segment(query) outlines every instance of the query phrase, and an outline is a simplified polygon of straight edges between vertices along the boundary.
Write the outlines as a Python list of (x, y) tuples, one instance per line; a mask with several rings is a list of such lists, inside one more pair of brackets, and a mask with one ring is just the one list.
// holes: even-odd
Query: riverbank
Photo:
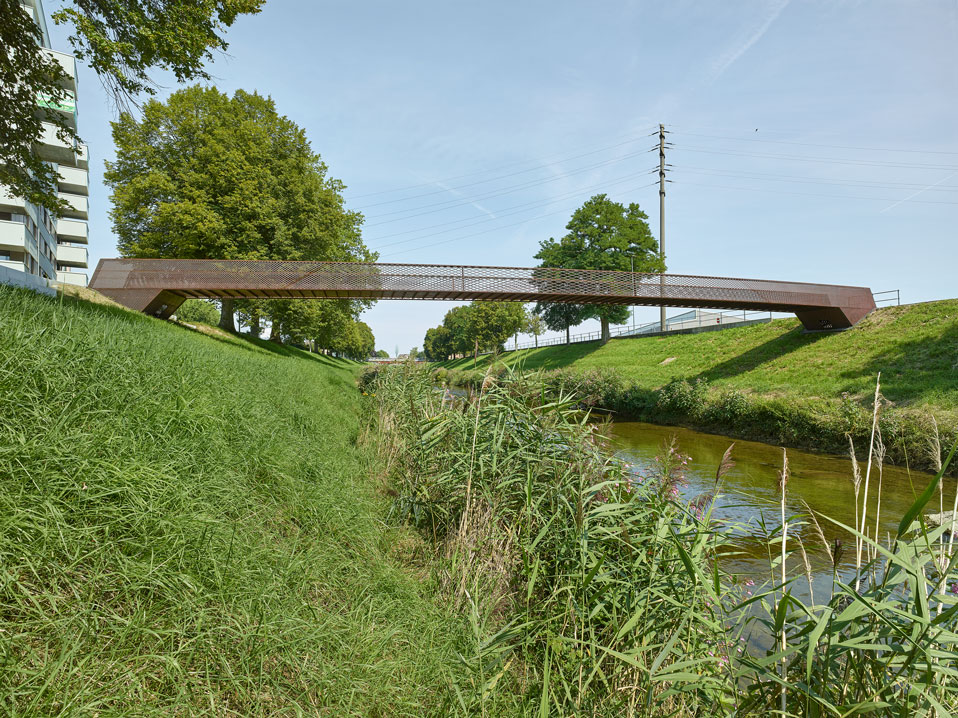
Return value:
[(408, 560), (420, 542), (413, 532), (387, 521), (390, 502), (379, 490), (372, 441), (364, 442), (355, 364), (204, 328), (203, 333), (111, 306), (44, 296), (0, 286), (0, 635), (0, 707), (9, 715), (446, 715), (462, 670), (456, 657), (469, 644), (466, 619), (440, 604), (421, 567)]
[(879, 309), (849, 331), (825, 334), (804, 334), (794, 318), (704, 334), (614, 340), (603, 346), (598, 343), (542, 348), (481, 357), (473, 370), (471, 358), (436, 364), (436, 380), (456, 385), (477, 386), (488, 371), (498, 376), (509, 368), (541, 372), (544, 385), (552, 391), (576, 391), (587, 405), (602, 408), (637, 420), (676, 425), (758, 441), (832, 453), (847, 453), (849, 434), (860, 449), (869, 442), (876, 376), (882, 371), (881, 427), (891, 463), (934, 471), (937, 465), (928, 445), (937, 428), (941, 445), (950, 445), (958, 436), (958, 299)]
[[(472, 397), (454, 402), (433, 387), (431, 373), (410, 364), (370, 369), (361, 380), (394, 497), (394, 516), (415, 527), (432, 548), (433, 564), (448, 602), (469, 614), (474, 635), (473, 650), (463, 656), (470, 678), (456, 689), (464, 708), (477, 715), (697, 716), (722, 715), (929, 715), (958, 708), (958, 695), (949, 661), (958, 659), (956, 583), (944, 528), (929, 530), (915, 520), (937, 496), (940, 475), (914, 487), (918, 500), (898, 506), (874, 499), (887, 491), (879, 479), (854, 511), (865, 533), (843, 526), (838, 538), (831, 517), (790, 509), (791, 473), (784, 455), (757, 468), (776, 505), (766, 520), (732, 518), (723, 489), (735, 463), (735, 450), (725, 450), (697, 492), (688, 479), (691, 461), (680, 444), (666, 443), (644, 467), (611, 457), (601, 426), (583, 421), (574, 394), (556, 400), (543, 393), (537, 375), (488, 376)], [(743, 550), (749, 550), (761, 568), (739, 575)]]

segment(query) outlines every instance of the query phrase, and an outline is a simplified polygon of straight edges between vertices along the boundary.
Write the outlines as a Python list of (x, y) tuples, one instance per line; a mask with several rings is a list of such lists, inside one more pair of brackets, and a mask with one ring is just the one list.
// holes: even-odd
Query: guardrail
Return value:
[[(896, 289), (897, 290), (891, 290), (873, 293), (873, 297), (875, 301), (876, 305), (884, 303), (899, 305), (901, 304), (900, 299), (900, 290)], [(892, 295), (894, 296), (889, 296), (879, 299), (879, 297), (884, 295)]]
[[(729, 312), (711, 313), (688, 320), (667, 322), (666, 332), (720, 325), (729, 327), (753, 321), (772, 318), (772, 312), (759, 312), (737, 311)], [(529, 341), (506, 346), (506, 351), (511, 351), (543, 347), (601, 340), (601, 330), (571, 335), (569, 341), (560, 336), (537, 341)], [(642, 324), (613, 327), (610, 333), (611, 338), (651, 336), (659, 333), (660, 320)], [(492, 352), (484, 351), (479, 354), (487, 354)]]

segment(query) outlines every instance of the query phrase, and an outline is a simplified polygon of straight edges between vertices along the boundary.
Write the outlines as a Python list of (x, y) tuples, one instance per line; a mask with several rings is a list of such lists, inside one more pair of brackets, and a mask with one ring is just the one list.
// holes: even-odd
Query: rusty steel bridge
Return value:
[(302, 261), (153, 259), (101, 259), (88, 286), (124, 305), (160, 318), (169, 318), (186, 298), (276, 298), (474, 300), (681, 307), (773, 311), (794, 313), (808, 331), (850, 328), (876, 307), (870, 288), (794, 282), (685, 275), (546, 268)]

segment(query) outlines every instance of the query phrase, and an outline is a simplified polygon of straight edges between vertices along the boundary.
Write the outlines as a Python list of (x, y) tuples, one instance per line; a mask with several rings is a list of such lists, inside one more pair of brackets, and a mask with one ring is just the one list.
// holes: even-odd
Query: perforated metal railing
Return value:
[(640, 305), (783, 311), (809, 315), (818, 329), (850, 326), (876, 306), (868, 288), (793, 282), (670, 274), (650, 274), (610, 271), (453, 265), (391, 264), (297, 261), (125, 259), (108, 259), (100, 261), (89, 286), (129, 306), (161, 316), (169, 316), (185, 297), (284, 298), (291, 297), (401, 299), (535, 301), (598, 304)]

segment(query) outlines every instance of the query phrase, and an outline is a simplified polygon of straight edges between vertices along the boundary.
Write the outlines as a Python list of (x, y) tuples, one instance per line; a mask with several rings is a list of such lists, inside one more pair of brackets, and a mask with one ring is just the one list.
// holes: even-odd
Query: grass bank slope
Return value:
[[(958, 407), (958, 300), (941, 301), (878, 309), (855, 327), (844, 332), (804, 334), (797, 319), (784, 319), (749, 327), (699, 334), (611, 341), (605, 345), (590, 343), (508, 352), (498, 360), (513, 365), (520, 363), (527, 369), (556, 369), (570, 367), (577, 369), (616, 368), (626, 378), (653, 389), (677, 378), (692, 380), (700, 378), (714, 384), (760, 392), (777, 392), (807, 396), (834, 397), (844, 392), (867, 397), (874, 391), (875, 376), (882, 371), (884, 396), (897, 403), (921, 402), (946, 407)], [(448, 368), (472, 368), (471, 358), (442, 364)], [(480, 366), (488, 365), (491, 357), (480, 357)]]
[[(496, 359), (481, 357), (477, 367), (486, 370), (493, 361), (530, 370), (557, 370), (562, 374), (593, 375), (598, 394), (596, 404), (654, 421), (678, 422), (746, 437), (832, 451), (847, 449), (846, 432), (860, 437), (870, 426), (870, 411), (876, 375), (882, 372), (882, 394), (887, 401), (888, 437), (910, 432), (918, 440), (929, 435), (931, 415), (953, 436), (958, 426), (958, 299), (878, 309), (854, 328), (843, 332), (805, 334), (795, 318), (709, 333), (611, 341), (604, 346), (592, 343), (509, 352)], [(472, 370), (472, 358), (441, 364), (446, 370)], [(892, 448), (891, 460), (903, 463), (906, 451)], [(601, 389), (603, 382), (611, 385), (606, 393)]]
[(114, 308), (68, 298), (54, 299), (0, 286), (0, 706), (6, 715), (420, 715), (442, 711), (460, 627), (395, 560), (396, 546), (409, 537), (385, 527), (385, 505), (369, 485), (367, 455), (357, 443), (360, 427), (354, 365), (228, 335), (209, 336)]

